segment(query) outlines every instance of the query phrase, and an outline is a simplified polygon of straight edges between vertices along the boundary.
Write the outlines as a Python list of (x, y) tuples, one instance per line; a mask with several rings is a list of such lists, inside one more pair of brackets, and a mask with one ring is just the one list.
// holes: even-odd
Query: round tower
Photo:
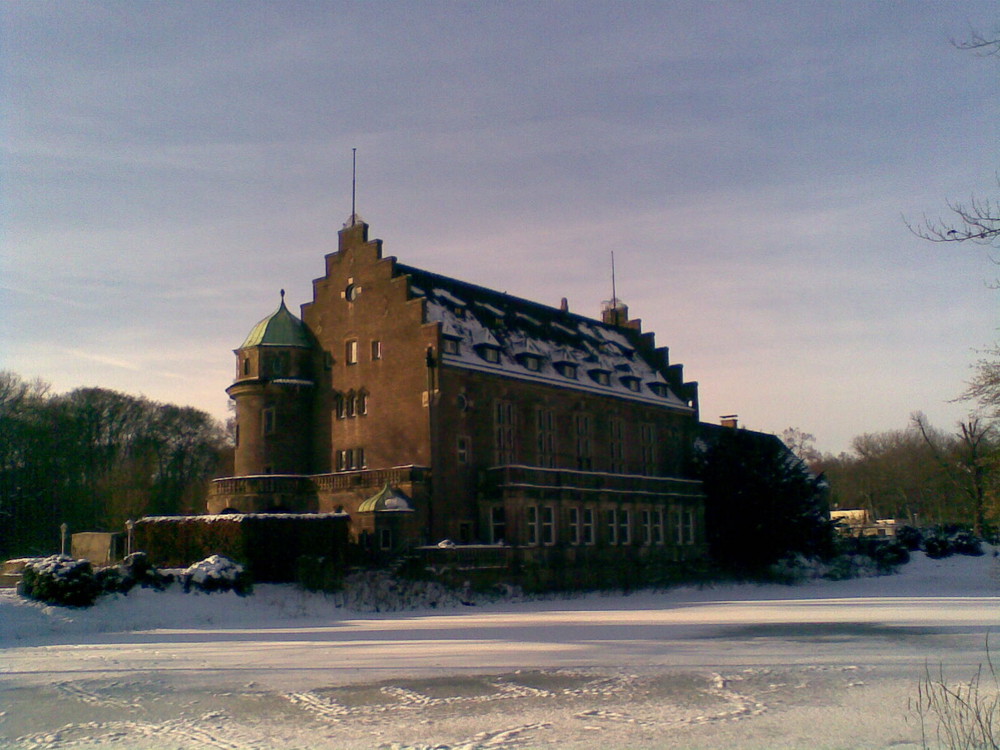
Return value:
[(315, 347), (313, 337), (305, 324), (287, 310), (282, 289), (278, 310), (257, 323), (235, 353), (237, 369), (234, 383), (226, 390), (236, 407), (236, 431), (235, 476), (269, 474), (309, 474), (312, 399), (315, 385), (313, 370)]

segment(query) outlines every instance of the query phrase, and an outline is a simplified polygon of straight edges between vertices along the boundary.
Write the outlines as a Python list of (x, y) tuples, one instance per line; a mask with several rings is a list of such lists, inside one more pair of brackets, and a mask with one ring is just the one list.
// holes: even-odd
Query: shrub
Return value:
[(189, 592), (193, 589), (207, 593), (233, 591), (242, 597), (252, 593), (252, 581), (248, 572), (240, 565), (228, 558), (220, 555), (214, 555), (192, 565), (182, 573), (181, 579), (185, 593)]
[(102, 591), (89, 561), (85, 560), (76, 560), (68, 556), (56, 555), (50, 557), (34, 559), (26, 564), (17, 592), (22, 596), (49, 604), (61, 606), (86, 607), (92, 605)]
[(987, 645), (987, 662), (985, 670), (982, 664), (967, 683), (948, 683), (941, 667), (935, 677), (927, 667), (918, 687), (917, 699), (910, 701), (910, 712), (917, 717), (921, 732), (921, 744), (923, 748), (940, 747), (955, 749), (1000, 749), (1000, 677), (993, 663)]
[(907, 525), (899, 527), (896, 532), (896, 540), (911, 552), (920, 550), (923, 540), (923, 535), (920, 529)]
[(145, 552), (139, 551), (127, 556), (118, 566), (122, 573), (126, 586), (124, 590), (126, 592), (136, 585), (161, 591), (171, 584), (175, 578), (171, 575), (160, 571), (150, 563), (148, 556)]
[(343, 583), (344, 566), (340, 561), (330, 557), (302, 555), (296, 560), (295, 579), (298, 586), (308, 591), (332, 593), (343, 590)]

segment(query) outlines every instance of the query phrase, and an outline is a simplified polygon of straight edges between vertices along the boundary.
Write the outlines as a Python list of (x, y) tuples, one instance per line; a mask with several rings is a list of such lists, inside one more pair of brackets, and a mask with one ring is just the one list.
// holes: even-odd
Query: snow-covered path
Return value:
[(0, 747), (446, 748), (625, 747), (853, 748), (915, 747), (920, 733), (906, 707), (927, 664), (965, 680), (984, 659), (987, 632), (1000, 629), (1000, 560), (992, 555), (931, 561), (918, 554), (899, 576), (798, 586), (737, 586), (501, 604), (364, 616), (334, 608), (328, 600), (283, 586), (262, 586), (249, 598), (138, 591), (82, 611), (43, 607), (4, 595), (0, 603)]

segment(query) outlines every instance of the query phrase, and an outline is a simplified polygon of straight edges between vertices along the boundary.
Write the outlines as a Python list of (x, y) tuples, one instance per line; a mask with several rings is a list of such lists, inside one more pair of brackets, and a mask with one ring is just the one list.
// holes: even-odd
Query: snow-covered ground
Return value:
[(1000, 653), (1000, 559), (989, 549), (986, 556), (930, 560), (920, 554), (896, 576), (794, 586), (734, 586), (431, 608), (377, 615), (346, 611), (332, 599), (283, 586), (259, 586), (251, 597), (137, 590), (82, 611), (48, 607), (0, 593), (0, 748), (427, 748), (472, 750), (482, 748), (917, 748), (920, 728), (908, 705), (926, 668), (965, 681), (985, 659), (987, 634), (993, 632), (993, 654)]

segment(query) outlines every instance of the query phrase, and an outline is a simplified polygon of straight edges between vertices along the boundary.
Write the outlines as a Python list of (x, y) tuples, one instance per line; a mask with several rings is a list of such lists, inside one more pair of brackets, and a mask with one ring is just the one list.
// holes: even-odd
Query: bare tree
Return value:
[(929, 427), (925, 415), (917, 412), (911, 418), (939, 464), (948, 474), (954, 484), (968, 499), (972, 508), (974, 533), (981, 537), (986, 524), (986, 502), (991, 460), (996, 451), (994, 426), (986, 423), (978, 417), (971, 417), (967, 420), (959, 423), (957, 452), (940, 444)]

